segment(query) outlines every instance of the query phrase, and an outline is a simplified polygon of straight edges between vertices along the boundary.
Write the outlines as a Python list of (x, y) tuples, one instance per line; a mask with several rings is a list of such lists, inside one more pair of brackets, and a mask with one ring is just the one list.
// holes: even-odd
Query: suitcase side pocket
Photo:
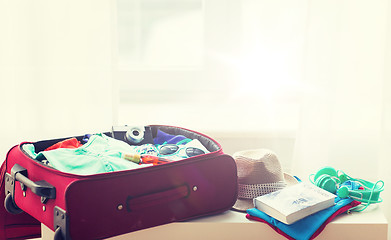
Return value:
[(228, 210), (234, 205), (237, 195), (237, 176), (236, 165), (232, 157), (225, 155), (210, 155), (207, 157), (203, 156), (153, 167), (107, 174), (92, 176), (88, 179), (76, 181), (69, 185), (65, 194), (66, 204), (66, 212), (69, 218), (69, 232), (72, 239), (102, 239), (130, 232), (178, 221), (188, 220), (194, 218), (222, 212)]

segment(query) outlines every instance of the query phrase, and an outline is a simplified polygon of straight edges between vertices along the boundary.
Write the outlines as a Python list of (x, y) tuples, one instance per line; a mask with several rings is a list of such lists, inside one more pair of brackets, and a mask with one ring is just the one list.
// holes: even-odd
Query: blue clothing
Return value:
[(335, 205), (333, 206), (313, 214), (294, 223), (289, 225), (283, 223), (273, 218), (261, 211), (255, 208), (250, 209), (246, 210), (249, 215), (260, 218), (264, 220), (274, 226), (278, 228), (285, 233), (295, 239), (302, 240), (307, 240), (321, 227), (324, 222), (338, 210), (343, 207), (351, 203), (354, 199), (348, 198), (342, 199), (337, 197), (335, 200)]
[(187, 139), (185, 136), (181, 135), (174, 135), (168, 134), (158, 129), (156, 137), (154, 139), (154, 144), (157, 145), (166, 144), (164, 143), (171, 144), (176, 144), (182, 141)]
[(89, 139), (92, 135), (93, 134), (86, 134), (83, 136), (82, 143), (83, 144), (87, 143)]

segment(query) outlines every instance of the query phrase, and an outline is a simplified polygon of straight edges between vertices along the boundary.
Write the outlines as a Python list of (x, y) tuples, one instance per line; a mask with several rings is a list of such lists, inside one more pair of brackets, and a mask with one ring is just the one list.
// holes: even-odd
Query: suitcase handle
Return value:
[(184, 184), (173, 188), (167, 189), (161, 191), (134, 197), (130, 196), (127, 199), (127, 210), (130, 212), (135, 210), (140, 209), (146, 208), (173, 201), (183, 198), (187, 197), (190, 193), (190, 190), (188, 184)]
[(56, 197), (56, 190), (54, 186), (43, 180), (35, 182), (31, 181), (28, 177), (27, 173), (27, 169), (24, 168), (18, 164), (16, 164), (12, 167), (11, 171), (11, 175), (14, 179), (15, 181), (19, 181), (23, 192), (24, 191), (28, 188), (34, 193), (39, 196), (41, 196), (41, 201), (44, 203), (48, 199), (55, 199)]

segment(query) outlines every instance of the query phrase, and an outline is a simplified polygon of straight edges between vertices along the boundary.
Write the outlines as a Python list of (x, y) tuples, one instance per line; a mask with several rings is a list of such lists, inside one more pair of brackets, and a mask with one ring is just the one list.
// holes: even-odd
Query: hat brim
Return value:
[[(232, 210), (234, 210), (242, 212), (246, 212), (246, 210), (253, 208), (254, 208), (253, 201), (253, 199), (250, 199), (238, 198), (236, 202), (232, 208)], [(299, 183), (299, 181), (294, 177), (293, 176), (286, 173), (284, 173), (284, 179), (287, 185), (288, 186), (293, 185)]]

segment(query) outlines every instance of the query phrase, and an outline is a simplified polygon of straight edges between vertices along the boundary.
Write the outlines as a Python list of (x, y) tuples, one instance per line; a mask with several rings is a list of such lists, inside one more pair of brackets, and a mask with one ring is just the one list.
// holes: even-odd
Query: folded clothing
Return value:
[(338, 215), (347, 212), (351, 208), (356, 206), (361, 203), (350, 198), (341, 199), (337, 197), (335, 201), (336, 204), (333, 206), (313, 214), (294, 223), (290, 225), (285, 224), (271, 217), (258, 209), (254, 208), (247, 210), (247, 219), (259, 221), (267, 224), (271, 227), (278, 233), (289, 239), (298, 239), (303, 240), (312, 239), (319, 235), (323, 230), (328, 223)]
[[(153, 164), (138, 164), (132, 161), (125, 160), (124, 155), (146, 155), (160, 157), (169, 160), (174, 161), (209, 152), (202, 144), (199, 140), (187, 138), (181, 135), (171, 135), (158, 130), (158, 138), (165, 142), (161, 145), (157, 144), (131, 145), (123, 141), (118, 140), (103, 134), (99, 134), (89, 135), (82, 140), (87, 142), (83, 145), (75, 138), (70, 138), (59, 142), (38, 153), (35, 152), (34, 144), (23, 144), (22, 148), (30, 157), (56, 169), (64, 172), (85, 175), (133, 169), (149, 166)], [(176, 148), (168, 154), (160, 154), (160, 150), (162, 146), (168, 147), (171, 146)]]
[[(56, 169), (65, 172), (84, 175), (133, 169), (147, 166), (145, 165), (139, 165), (121, 158), (123, 152), (132, 153), (136, 153), (136, 146), (131, 146), (126, 143), (107, 136), (103, 134), (97, 134), (90, 137), (87, 143), (78, 148), (60, 148), (49, 151), (43, 151), (38, 153), (35, 158), (37, 160), (48, 160), (51, 166)], [(31, 150), (30, 148), (30, 154), (34, 155)]]

